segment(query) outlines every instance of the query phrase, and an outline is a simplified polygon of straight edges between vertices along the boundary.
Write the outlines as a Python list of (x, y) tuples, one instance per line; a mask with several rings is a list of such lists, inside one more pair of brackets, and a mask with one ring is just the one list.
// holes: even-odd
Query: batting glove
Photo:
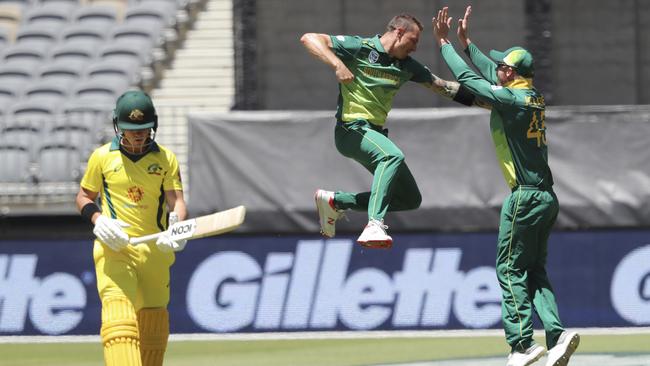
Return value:
[(169, 252), (173, 251), (175, 252), (182, 251), (185, 247), (187, 243), (187, 239), (182, 239), (172, 240), (170, 232), (172, 226), (180, 220), (176, 212), (170, 212), (169, 217), (169, 226), (167, 230), (157, 239), (156, 244), (159, 249), (164, 252)]
[(130, 225), (120, 220), (101, 215), (96, 220), (93, 232), (97, 238), (111, 249), (118, 252), (127, 246), (129, 242), (129, 236), (122, 229), (130, 226)]

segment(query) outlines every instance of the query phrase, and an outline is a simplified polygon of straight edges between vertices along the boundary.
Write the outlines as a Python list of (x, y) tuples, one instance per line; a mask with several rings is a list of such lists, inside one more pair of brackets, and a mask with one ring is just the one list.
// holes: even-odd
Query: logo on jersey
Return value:
[(336, 36), (336, 39), (342, 42), (345, 41), (345, 36), (341, 35), (337, 35), (339, 36)]
[(140, 110), (139, 109), (135, 109), (131, 111), (128, 117), (131, 121), (143, 121), (144, 117), (144, 113)]
[(133, 202), (137, 202), (141, 201), (144, 195), (144, 190), (141, 188), (137, 186), (133, 186), (129, 188), (128, 187), (127, 194), (128, 198)]
[(161, 168), (159, 164), (155, 163), (153, 163), (147, 167), (147, 172), (148, 174), (161, 175), (162, 168)]
[(379, 58), (379, 54), (376, 50), (372, 50), (369, 54), (368, 57), (368, 61), (371, 63), (375, 63), (377, 62)]

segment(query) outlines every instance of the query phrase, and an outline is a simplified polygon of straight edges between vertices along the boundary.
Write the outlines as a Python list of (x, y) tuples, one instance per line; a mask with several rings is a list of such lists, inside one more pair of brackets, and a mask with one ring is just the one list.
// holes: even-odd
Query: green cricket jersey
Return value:
[(545, 105), (543, 96), (532, 86), (532, 79), (517, 79), (503, 86), (497, 86), (496, 64), (475, 46), (471, 43), (466, 52), (483, 77), (476, 74), (455, 51), (452, 45), (446, 44), (441, 47), (442, 55), (457, 80), (481, 100), (491, 105), (490, 127), (498, 159), (507, 183), (512, 188), (520, 185), (537, 186), (543, 188), (551, 188), (553, 181), (548, 163), (545, 127)]
[(372, 38), (362, 38), (358, 36), (339, 36), (331, 36), (333, 52), (342, 60), (355, 77), (352, 82), (345, 84), (339, 84), (340, 91), (336, 116), (337, 120), (347, 122), (363, 119), (380, 126), (384, 125), (387, 115), (391, 108), (394, 96), (401, 86), (408, 81), (423, 83), (427, 82), (432, 83), (433, 79), (429, 69), (410, 57), (401, 60), (391, 57), (385, 50), (381, 44), (378, 35)]

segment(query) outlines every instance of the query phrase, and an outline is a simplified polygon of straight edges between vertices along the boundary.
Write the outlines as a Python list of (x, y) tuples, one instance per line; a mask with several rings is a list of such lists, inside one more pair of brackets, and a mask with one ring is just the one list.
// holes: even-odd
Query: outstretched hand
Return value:
[(440, 46), (446, 43), (450, 43), (448, 40), (448, 34), (451, 27), (452, 18), (448, 14), (448, 7), (443, 7), (443, 9), (439, 10), (436, 17), (432, 19), (432, 24), (434, 32), (434, 35)]
[(467, 7), (463, 18), (458, 20), (457, 36), (463, 48), (467, 48), (470, 42), (469, 37), (469, 18), (471, 14), (472, 10), (471, 5)]

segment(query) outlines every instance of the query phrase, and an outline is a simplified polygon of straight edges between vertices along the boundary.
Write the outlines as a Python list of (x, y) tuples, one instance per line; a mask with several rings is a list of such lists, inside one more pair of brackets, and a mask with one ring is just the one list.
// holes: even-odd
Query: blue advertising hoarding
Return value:
[[(390, 250), (368, 250), (356, 245), (353, 237), (343, 236), (328, 240), (315, 236), (223, 236), (192, 241), (178, 256), (172, 269), (170, 315), (172, 333), (425, 329), (480, 329), (500, 327), (500, 293), (494, 269), (496, 233), (466, 234), (394, 234), (395, 246)], [(561, 318), (567, 327), (650, 326), (650, 231), (555, 232), (551, 235), (547, 269), (557, 295)], [(0, 335), (56, 334), (98, 334), (100, 326), (100, 305), (96, 290), (91, 241), (0, 241)]]

